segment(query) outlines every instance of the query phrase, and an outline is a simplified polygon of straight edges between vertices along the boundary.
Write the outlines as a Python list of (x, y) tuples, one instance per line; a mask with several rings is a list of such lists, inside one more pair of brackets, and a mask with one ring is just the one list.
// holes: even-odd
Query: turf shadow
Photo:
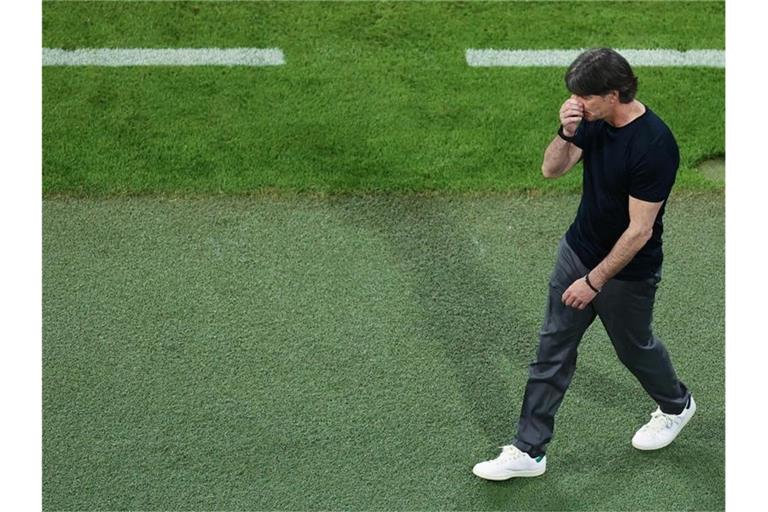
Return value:
[[(424, 320), (418, 328), (422, 337), (441, 345), (454, 371), (466, 404), (471, 412), (471, 418), (492, 447), (507, 441), (513, 434), (522, 397), (522, 389), (510, 388), (510, 378), (524, 382), (528, 364), (535, 355), (535, 337), (538, 327), (516, 312), (514, 296), (499, 284), (491, 269), (483, 262), (467, 225), (459, 217), (462, 205), (453, 203), (462, 199), (386, 196), (366, 197), (340, 200), (336, 208), (344, 221), (362, 226), (379, 234), (389, 245), (412, 283)], [(510, 366), (515, 374), (509, 375)]]

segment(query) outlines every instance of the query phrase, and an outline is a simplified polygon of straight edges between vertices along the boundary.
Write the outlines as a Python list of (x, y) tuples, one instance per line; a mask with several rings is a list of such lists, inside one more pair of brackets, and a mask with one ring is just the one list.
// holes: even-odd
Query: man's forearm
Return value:
[(545, 151), (544, 158), (542, 165), (542, 171), (545, 177), (557, 177), (562, 174), (569, 161), (570, 151), (571, 144), (567, 142), (557, 135), (550, 143)]
[(589, 272), (589, 280), (596, 288), (601, 289), (603, 285), (621, 271), (636, 255), (645, 245), (651, 237), (652, 232), (639, 230), (630, 227), (623, 233), (610, 252), (599, 265)]

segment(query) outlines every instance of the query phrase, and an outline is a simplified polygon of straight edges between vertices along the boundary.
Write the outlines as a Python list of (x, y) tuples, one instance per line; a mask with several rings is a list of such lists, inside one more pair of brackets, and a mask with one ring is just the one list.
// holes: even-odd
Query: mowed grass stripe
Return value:
[(169, 48), (165, 49), (143, 48), (86, 48), (71, 50), (52, 48), (43, 48), (43, 66), (217, 66), (275, 66), (285, 64), (285, 56), (280, 48)]
[[(386, 48), (362, 55), (358, 50), (291, 52), (289, 65), (263, 68), (225, 67), (43, 68), (43, 193), (76, 195), (241, 194), (273, 190), (321, 193), (421, 191), (470, 192), (577, 191), (582, 185), (578, 170), (559, 180), (544, 180), (540, 171), (542, 153), (557, 131), (559, 106), (569, 95), (563, 84), (563, 68), (470, 68), (455, 52), (392, 51)], [(682, 152), (677, 185), (684, 188), (722, 188), (694, 170), (699, 161), (724, 152), (724, 70), (711, 68), (639, 68), (639, 99), (659, 114), (672, 129)]]
[[(581, 185), (578, 171), (561, 180), (545, 181), (540, 174), (541, 154), (556, 132), (559, 107), (568, 95), (563, 83), (563, 68), (470, 68), (462, 51), (466, 48), (581, 48), (605, 45), (620, 48), (723, 48), (724, 10), (722, 3), (529, 3), (483, 2), (247, 3), (69, 2), (44, 4), (44, 46), (51, 48), (138, 48), (277, 47), (284, 51), (289, 65), (259, 68), (212, 66), (43, 68), (43, 193), (75, 196), (246, 194), (265, 191), (335, 193), (425, 191), (455, 192), (574, 191)], [(723, 68), (639, 67), (639, 98), (668, 122), (682, 150), (678, 187), (697, 189), (723, 188), (694, 170), (700, 161), (724, 153), (724, 72)]]
[(427, 51), (450, 48), (585, 48), (608, 45), (620, 48), (723, 49), (725, 45), (725, 2), (590, 2), (203, 2), (178, 2), (43, 2), (43, 46), (62, 48), (97, 47), (281, 47), (291, 56), (294, 50), (313, 47), (416, 49)]
[(629, 445), (633, 433), (656, 407), (618, 358), (597, 320), (582, 343), (575, 379), (561, 407), (545, 477), (490, 484), (471, 475), (472, 464), (495, 455), (512, 434), (543, 314), (557, 242), (574, 216), (579, 196), (539, 199), (398, 197), (153, 199), (45, 200), (43, 214), (43, 497), (45, 510), (382, 510), (624, 510), (647, 509), (722, 510), (724, 502), (724, 222), (723, 194), (672, 195), (665, 220), (666, 261), (655, 313), (654, 333), (663, 339), (678, 372), (696, 396), (700, 411), (673, 445), (656, 453), (642, 453)]
[[(520, 49), (467, 49), (465, 53), (467, 64), (473, 67), (521, 67), (568, 66), (585, 49), (524, 50)], [(668, 49), (616, 49), (619, 53), (623, 55), (633, 67), (659, 66), (670, 67), (704, 67), (725, 68), (725, 52), (721, 50), (705, 49), (680, 51)]]

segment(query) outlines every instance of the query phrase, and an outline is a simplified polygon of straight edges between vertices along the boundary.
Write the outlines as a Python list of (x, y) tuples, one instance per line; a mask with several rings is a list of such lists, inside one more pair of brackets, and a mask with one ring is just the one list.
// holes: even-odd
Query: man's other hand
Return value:
[(562, 302), (567, 306), (580, 310), (584, 310), (591, 302), (597, 294), (591, 289), (584, 278), (580, 278), (573, 283), (565, 292), (562, 297)]

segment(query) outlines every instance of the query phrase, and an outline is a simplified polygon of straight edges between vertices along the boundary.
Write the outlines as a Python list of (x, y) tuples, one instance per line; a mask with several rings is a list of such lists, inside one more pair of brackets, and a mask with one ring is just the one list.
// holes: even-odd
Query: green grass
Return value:
[(665, 221), (666, 261), (655, 313), (655, 332), (665, 341), (678, 373), (695, 394), (700, 410), (677, 442), (658, 453), (641, 453), (630, 446), (631, 435), (656, 407), (617, 359), (599, 322), (585, 335), (575, 378), (559, 413), (545, 477), (490, 484), (471, 475), (472, 464), (492, 456), (512, 437), (530, 362), (535, 352), (557, 240), (572, 220), (578, 201), (579, 171), (550, 182), (540, 176), (541, 154), (556, 130), (558, 109), (564, 98), (563, 69), (472, 69), (463, 61), (465, 48), (724, 48), (723, 2), (574, 3), (44, 2), (43, 47), (281, 47), (288, 65), (275, 68), (43, 68), (43, 505), (46, 510), (416, 509), (491, 510), (722, 510), (724, 506), (724, 184), (693, 169), (701, 161), (724, 153), (724, 69), (639, 68), (640, 98), (668, 122), (681, 145), (681, 168)]
[(604, 38), (611, 38), (617, 46), (680, 48), (724, 48), (724, 2), (344, 2), (44, 2), (43, 34), (45, 46), (70, 48), (83, 47), (178, 47), (278, 46), (294, 51), (305, 51), (308, 44), (316, 47), (419, 48), (425, 50), (491, 46), (543, 48), (560, 47), (586, 47), (602, 43)]
[(696, 395), (700, 410), (678, 440), (665, 450), (648, 454), (633, 449), (628, 441), (656, 406), (618, 360), (599, 321), (588, 331), (582, 346), (576, 376), (559, 413), (546, 476), (491, 484), (471, 475), (472, 464), (499, 453), (496, 447), (512, 437), (530, 362), (534, 356), (557, 241), (572, 219), (579, 197), (436, 197), (394, 196), (161, 199), (46, 199), (43, 214), (43, 503), (46, 510), (416, 509), (495, 510), (722, 510), (724, 506), (724, 207), (722, 194), (674, 195), (667, 212), (665, 270), (655, 313), (655, 331), (666, 343), (679, 375)]
[[(47, 47), (281, 47), (285, 52), (288, 65), (276, 68), (43, 68), (43, 190), (46, 195), (95, 196), (173, 194), (242, 194), (263, 190), (333, 192), (578, 190), (579, 174), (547, 183), (539, 173), (542, 152), (556, 130), (558, 108), (567, 95), (563, 83), (564, 69), (469, 68), (464, 59), (465, 48), (573, 48), (603, 45), (642, 48), (724, 48), (724, 3), (398, 3), (129, 3), (44, 3), (43, 44)], [(664, 118), (678, 138), (682, 159), (678, 187), (697, 190), (722, 189), (693, 169), (706, 157), (724, 154), (724, 69), (638, 68), (640, 98)]]

